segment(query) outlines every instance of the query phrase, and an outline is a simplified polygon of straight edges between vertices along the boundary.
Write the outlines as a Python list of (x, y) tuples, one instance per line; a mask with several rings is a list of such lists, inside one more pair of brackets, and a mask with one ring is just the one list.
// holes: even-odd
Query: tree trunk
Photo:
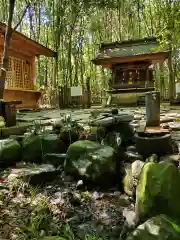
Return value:
[(15, 0), (9, 0), (9, 10), (8, 23), (6, 29), (4, 44), (3, 61), (2, 66), (0, 70), (0, 99), (4, 99), (3, 98), (5, 83), (6, 73), (8, 68), (9, 50), (10, 45), (13, 32), (14, 31), (16, 30), (21, 23), (25, 15), (27, 10), (30, 5), (28, 4), (25, 9), (19, 21), (16, 26), (12, 30), (12, 23), (14, 11), (15, 4)]
[(4, 88), (5, 84), (6, 72), (8, 68), (9, 50), (12, 34), (12, 24), (14, 9), (15, 4), (15, 0), (9, 0), (9, 11), (8, 24), (6, 29), (4, 45), (3, 60), (3, 62), (0, 75), (0, 99), (3, 99)]
[(174, 77), (173, 75), (172, 60), (172, 53), (171, 51), (168, 59), (169, 76), (169, 98), (170, 102), (173, 101), (174, 97), (175, 87)]
[(90, 108), (91, 106), (91, 93), (90, 84), (90, 80), (89, 76), (86, 80), (86, 84), (87, 96), (88, 96), (87, 99), (87, 108)]

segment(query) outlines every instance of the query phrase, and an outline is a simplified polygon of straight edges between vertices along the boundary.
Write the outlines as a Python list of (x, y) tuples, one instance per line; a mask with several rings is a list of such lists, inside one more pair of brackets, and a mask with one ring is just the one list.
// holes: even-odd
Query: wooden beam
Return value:
[[(13, 50), (23, 54), (25, 57), (25, 55), (30, 56), (36, 56), (37, 51), (33, 48), (29, 48), (29, 45), (25, 44), (22, 43), (15, 40), (12, 40), (11, 43), (11, 49), (13, 49)], [(4, 48), (4, 41), (1, 37), (0, 39), (0, 46), (3, 46)]]
[(32, 57), (31, 61), (31, 65), (30, 78), (31, 78), (33, 83), (33, 88), (36, 84), (36, 58), (34, 57)]
[(16, 52), (24, 54), (26, 56), (33, 57), (34, 56), (35, 57), (36, 56), (36, 52), (35, 52), (32, 50), (25, 48), (24, 46), (16, 45), (12, 43), (11, 45), (11, 49), (15, 51)]
[(105, 91), (112, 94), (125, 93), (130, 93), (137, 92), (141, 93), (142, 91), (142, 93), (150, 91), (154, 91), (155, 89), (154, 87), (151, 87), (147, 88), (134, 88), (120, 89), (107, 90)]
[(41, 55), (43, 55), (49, 57), (55, 57), (56, 55), (57, 54), (53, 51), (38, 43), (30, 39), (24, 35), (20, 34), (21, 33), (14, 32), (13, 37), (13, 39), (18, 41), (24, 44), (25, 42), (29, 47), (30, 48), (34, 49), (36, 50), (36, 54)]
[[(27, 54), (29, 50), (30, 52), (31, 53), (26, 55), (36, 56), (36, 52), (37, 52), (35, 48), (30, 47), (26, 42), (27, 41), (22, 41), (24, 42), (15, 39), (13, 38), (12, 37), (11, 43), (11, 47), (14, 48), (20, 48), (24, 54), (25, 53), (27, 52)], [(0, 45), (3, 46), (4, 46), (4, 37), (0, 37)]]
[[(31, 62), (29, 61), (31, 61), (31, 57), (23, 54), (22, 52), (15, 51), (12, 49), (9, 50), (10, 57), (13, 57), (21, 59), (25, 61)], [(0, 53), (3, 53), (3, 49), (4, 49), (1, 45), (0, 47)]]
[(145, 72), (146, 70), (146, 77), (145, 84), (145, 88), (148, 88), (149, 86), (149, 68), (147, 66)]
[(39, 52), (37, 47), (33, 47), (28, 44), (27, 41), (23, 40), (24, 41), (20, 41), (16, 39), (12, 39), (12, 46), (17, 46), (15, 47), (23, 46), (24, 50), (28, 52), (30, 52), (34, 55), (31, 56), (36, 56), (38, 52)]
[(128, 70), (133, 69), (144, 69), (148, 68), (151, 64), (151, 62), (149, 61), (144, 61), (144, 62), (128, 63), (122, 64), (124, 63), (120, 64), (116, 64), (115, 67), (117, 69), (123, 70), (128, 69)]

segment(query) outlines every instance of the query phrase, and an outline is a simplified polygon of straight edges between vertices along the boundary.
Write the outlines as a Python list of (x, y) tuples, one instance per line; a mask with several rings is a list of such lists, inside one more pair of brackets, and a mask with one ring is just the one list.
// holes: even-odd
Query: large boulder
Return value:
[(103, 146), (94, 142), (93, 142), (86, 140), (81, 140), (83, 141), (78, 141), (70, 145), (67, 152), (65, 163), (64, 168), (65, 166), (65, 173), (77, 177), (75, 178), (85, 179), (89, 180), (93, 182), (96, 182), (104, 176), (104, 181), (106, 181), (108, 175), (113, 175), (116, 171), (116, 162), (115, 151), (112, 147), (108, 146)]
[(159, 215), (151, 218), (141, 225), (140, 225), (125, 239), (128, 240), (179, 240), (180, 238), (180, 224), (179, 224), (166, 216), (167, 215)]
[(5, 167), (10, 166), (21, 160), (21, 147), (17, 140), (11, 139), (3, 139), (5, 140), (0, 140), (0, 165), (1, 167)]
[(44, 155), (50, 153), (63, 153), (65, 152), (65, 148), (63, 142), (59, 139), (58, 135), (54, 134), (44, 134), (40, 135), (31, 135), (24, 138), (22, 142), (22, 160), (26, 162), (32, 162), (39, 163), (43, 162)]
[(139, 184), (136, 190), (136, 202), (135, 209), (137, 216), (137, 220), (143, 221), (149, 218), (159, 214), (166, 214), (169, 216), (180, 217), (180, 209), (179, 205), (180, 199), (180, 174), (177, 167), (172, 163), (164, 163), (160, 164), (154, 163), (147, 163), (143, 168), (141, 173), (140, 180)]

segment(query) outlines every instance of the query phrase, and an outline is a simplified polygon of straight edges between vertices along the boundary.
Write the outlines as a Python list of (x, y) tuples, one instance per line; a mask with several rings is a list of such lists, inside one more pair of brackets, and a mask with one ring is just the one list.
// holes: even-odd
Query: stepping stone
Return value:
[(16, 179), (20, 179), (33, 185), (41, 185), (47, 182), (54, 180), (57, 176), (59, 172), (53, 165), (47, 164), (37, 165), (33, 164), (31, 165), (26, 165), (23, 167), (19, 168), (15, 168), (11, 169), (10, 173), (8, 177), (8, 181), (13, 181)]

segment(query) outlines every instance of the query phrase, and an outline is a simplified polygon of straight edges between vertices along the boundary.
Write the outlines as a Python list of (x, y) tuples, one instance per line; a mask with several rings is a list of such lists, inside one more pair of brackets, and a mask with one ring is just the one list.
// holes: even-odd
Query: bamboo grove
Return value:
[[(180, 0), (108, 0), (55, 0), (28, 0), (16, 0), (13, 21), (13, 25), (15, 25), (28, 2), (30, 6), (23, 20), (18, 29), (21, 32), (44, 45), (57, 51), (57, 65), (56, 63), (57, 77), (53, 88), (67, 84), (71, 86), (75, 84), (84, 84), (87, 78), (91, 78), (91, 84), (92, 94), (99, 95), (106, 86), (109, 77), (109, 72), (95, 66), (91, 63), (91, 59), (96, 55), (100, 43), (104, 42), (119, 41), (130, 39), (135, 39), (150, 36), (163, 36), (163, 40), (162, 44), (168, 44), (172, 51), (173, 57), (173, 67), (175, 79), (180, 77), (180, 62), (179, 58), (180, 36)], [(38, 86), (44, 85), (51, 86), (54, 77), (52, 69), (54, 64), (51, 59), (43, 58), (37, 59), (38, 77)], [(0, 21), (6, 23), (8, 18), (8, 0), (0, 0)]]

